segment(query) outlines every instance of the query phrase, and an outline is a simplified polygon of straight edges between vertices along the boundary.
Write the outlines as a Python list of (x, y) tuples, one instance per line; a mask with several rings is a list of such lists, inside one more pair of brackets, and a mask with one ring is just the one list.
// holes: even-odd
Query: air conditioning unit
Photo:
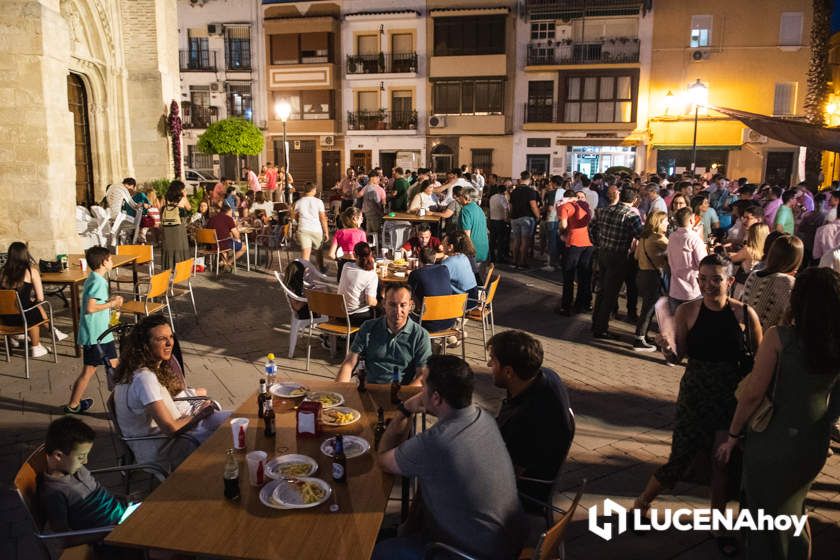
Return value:
[(223, 25), (218, 23), (212, 23), (207, 25), (207, 31), (209, 35), (221, 35), (223, 32)]
[(742, 143), (768, 143), (768, 137), (759, 133), (754, 130), (749, 128), (745, 128), (742, 132)]
[(428, 118), (428, 124), (430, 128), (441, 128), (446, 126), (446, 121), (444, 116), (433, 115)]
[(221, 82), (213, 82), (211, 83), (210, 84), (210, 91), (215, 92), (219, 92), (223, 91), (224, 87), (223, 83)]
[(324, 147), (331, 147), (335, 145), (335, 137), (332, 135), (328, 135), (324, 136), (320, 136), (320, 145)]
[(711, 53), (709, 50), (697, 49), (692, 52), (691, 55), (692, 60), (697, 62), (709, 59)]

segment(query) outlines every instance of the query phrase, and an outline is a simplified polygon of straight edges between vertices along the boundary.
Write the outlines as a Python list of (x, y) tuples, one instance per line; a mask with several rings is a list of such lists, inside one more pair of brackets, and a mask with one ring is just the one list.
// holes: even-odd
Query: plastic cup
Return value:
[(265, 481), (265, 476), (264, 471), (267, 458), (267, 453), (263, 451), (251, 451), (246, 456), (246, 460), (248, 468), (250, 485), (255, 486), (261, 486)]
[(81, 271), (84, 272), (87, 270), (87, 262), (85, 258), (80, 258), (79, 261)]
[(230, 420), (231, 430), (232, 428), (233, 447), (237, 450), (244, 450), (246, 447), (245, 442), (245, 438), (240, 439), (240, 432), (243, 431), (247, 434), (249, 419), (238, 417)]

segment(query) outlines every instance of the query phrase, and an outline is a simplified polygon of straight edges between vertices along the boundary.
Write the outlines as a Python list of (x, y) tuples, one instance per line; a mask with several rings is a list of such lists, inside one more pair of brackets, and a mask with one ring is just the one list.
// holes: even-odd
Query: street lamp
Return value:
[[(282, 146), (284, 167), (283, 190), (283, 200), (285, 201), (288, 194), (288, 180), (289, 168), (287, 154), (286, 125), (291, 113), (291, 106), (287, 100), (280, 100), (275, 105), (275, 115), (283, 122), (283, 139)], [(291, 204), (292, 200), (289, 200), (289, 204)]]
[(693, 177), (695, 173), (697, 145), (697, 135), (699, 107), (706, 104), (708, 99), (708, 89), (706, 85), (701, 82), (699, 77), (694, 84), (688, 86), (688, 98), (694, 106), (694, 126), (693, 133), (692, 156), (691, 171)]

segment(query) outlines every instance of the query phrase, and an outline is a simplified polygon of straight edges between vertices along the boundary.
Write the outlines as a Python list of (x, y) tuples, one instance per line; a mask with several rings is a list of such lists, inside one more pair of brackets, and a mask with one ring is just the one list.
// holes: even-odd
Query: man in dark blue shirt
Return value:
[[(408, 283), (412, 289), (415, 306), (415, 312), (419, 315), (422, 311), (423, 297), (430, 296), (451, 295), (452, 291), (449, 270), (445, 265), (435, 264), (436, 252), (435, 248), (428, 246), (420, 250), (419, 259), (423, 266), (411, 272), (408, 278)], [(441, 321), (426, 321), (420, 324), (430, 332), (440, 331), (449, 328), (454, 324), (454, 320), (445, 320)]]
[[(489, 359), (488, 363), (496, 386), (507, 390), (507, 397), (503, 402), (497, 421), (518, 477), (518, 488), (521, 493), (547, 503), (552, 484), (520, 480), (521, 477), (551, 481), (555, 478), (567, 456), (574, 436), (574, 420), (567, 391), (559, 376), (551, 369), (542, 367), (543, 351), (540, 342), (524, 332), (512, 330), (498, 333), (488, 341)], [(533, 505), (526, 502), (524, 506), (529, 510)]]

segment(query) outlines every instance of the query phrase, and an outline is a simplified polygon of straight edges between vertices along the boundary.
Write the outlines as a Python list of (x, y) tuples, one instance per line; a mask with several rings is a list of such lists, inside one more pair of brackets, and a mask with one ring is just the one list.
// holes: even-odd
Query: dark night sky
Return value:
[(840, 2), (835, 0), (833, 8), (832, 16), (831, 27), (832, 32), (840, 31)]

